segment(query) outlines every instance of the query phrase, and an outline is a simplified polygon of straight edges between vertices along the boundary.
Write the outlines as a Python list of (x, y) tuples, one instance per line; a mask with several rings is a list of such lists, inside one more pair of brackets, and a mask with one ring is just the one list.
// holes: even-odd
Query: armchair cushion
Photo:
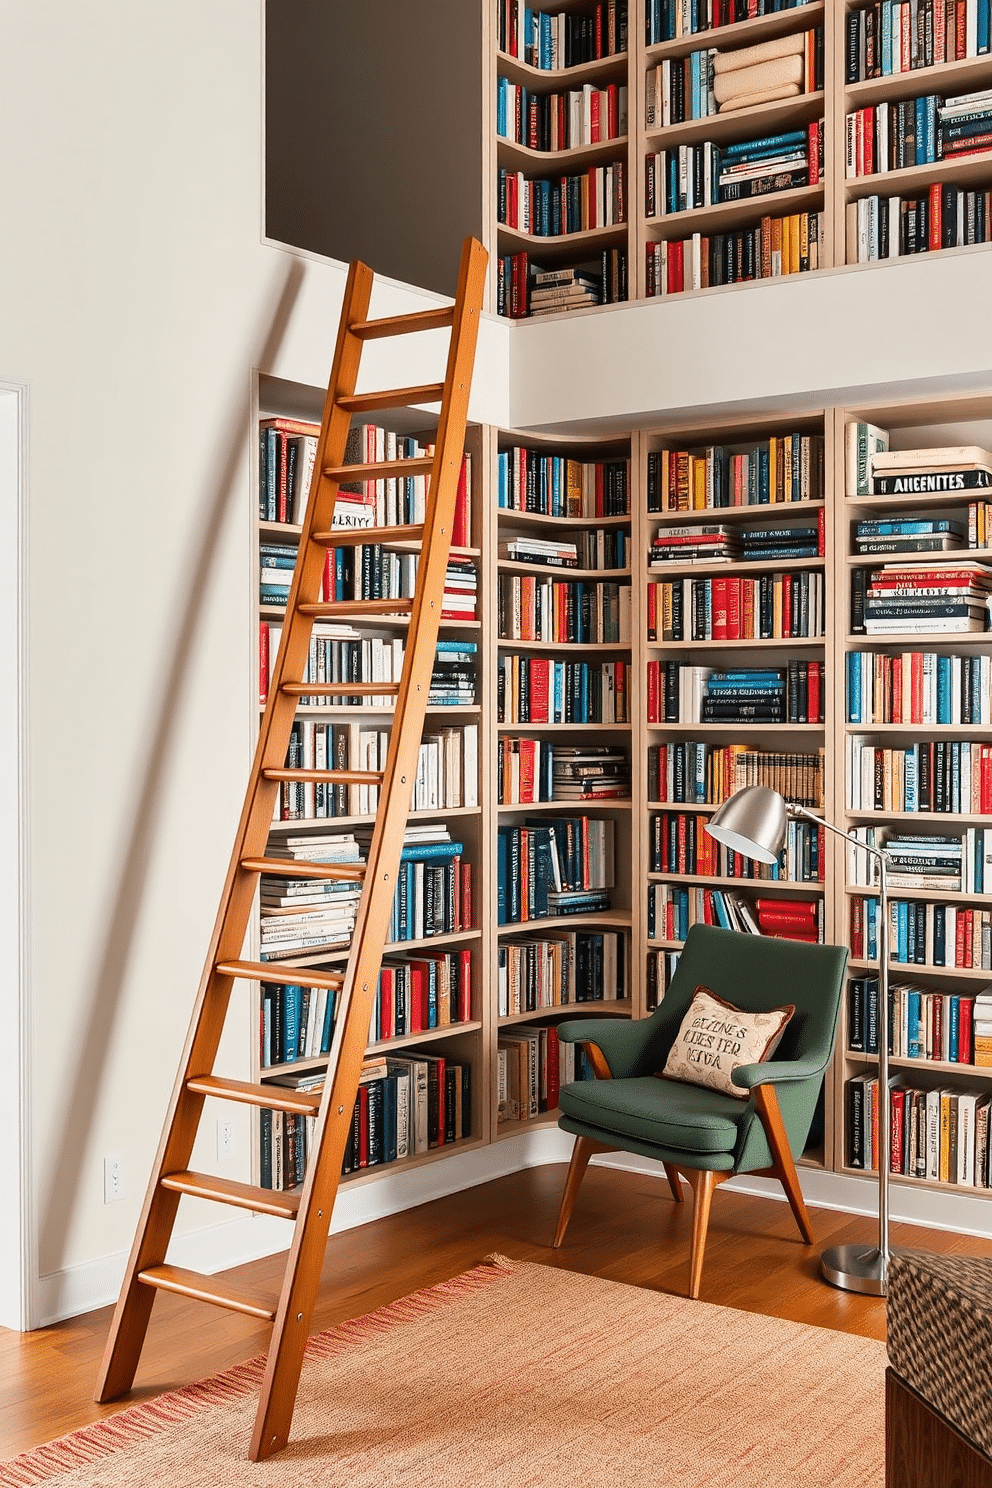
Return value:
[(747, 1100), (750, 1092), (733, 1081), (733, 1071), (740, 1066), (749, 1066), (769, 1059), (779, 1043), (786, 1025), (795, 1011), (793, 1004), (766, 1011), (743, 1011), (698, 984), (661, 1074), (663, 1078), (713, 1089), (740, 1100)]
[(649, 1077), (615, 1080), (581, 1081), (561, 1087), (560, 1098), (561, 1113), (588, 1128), (595, 1128), (604, 1141), (614, 1134), (622, 1141), (632, 1139), (657, 1147), (701, 1154), (734, 1153), (747, 1107), (738, 1099), (707, 1089)]

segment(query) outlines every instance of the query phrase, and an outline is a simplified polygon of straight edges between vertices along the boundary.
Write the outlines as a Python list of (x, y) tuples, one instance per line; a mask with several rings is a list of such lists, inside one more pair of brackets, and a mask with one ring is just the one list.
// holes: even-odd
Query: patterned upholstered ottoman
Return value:
[(953, 1484), (963, 1488), (992, 1488), (992, 1259), (901, 1253), (890, 1260), (887, 1308), (887, 1347), (890, 1364), (887, 1381), (887, 1488), (922, 1488), (926, 1485)]

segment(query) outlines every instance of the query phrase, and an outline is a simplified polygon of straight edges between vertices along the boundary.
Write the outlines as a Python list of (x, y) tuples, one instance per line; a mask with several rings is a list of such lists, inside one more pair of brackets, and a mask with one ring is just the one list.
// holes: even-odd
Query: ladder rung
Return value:
[(318, 1113), (320, 1102), (320, 1092), (296, 1092), (287, 1087), (271, 1084), (261, 1085), (212, 1075), (190, 1078), (185, 1085), (190, 1092), (237, 1103), (279, 1110), (288, 1113), (312, 1116)]
[(405, 476), (411, 476), (428, 473), (432, 470), (434, 461), (433, 456), (423, 456), (339, 466), (325, 466), (323, 472), (324, 476), (340, 484)]
[(336, 881), (362, 882), (367, 869), (365, 863), (318, 863), (305, 860), (274, 858), (246, 858), (241, 861), (241, 868), (248, 872), (295, 879), (322, 879)]
[(398, 524), (390, 526), (378, 525), (366, 528), (333, 529), (329, 532), (321, 532), (313, 535), (312, 541), (320, 546), (339, 547), (368, 546), (373, 545), (392, 547), (415, 542), (419, 548), (425, 530), (423, 524)]
[(444, 382), (389, 389), (339, 397), (335, 401), (343, 411), (354, 413), (437, 403), (442, 401), (444, 390)]
[(163, 1187), (185, 1194), (291, 1220), (295, 1220), (299, 1207), (299, 1195), (255, 1186), (192, 1171), (185, 1171), (166, 1175), (160, 1180)]
[(398, 694), (400, 684), (389, 682), (360, 682), (354, 683), (283, 683), (281, 691), (290, 696), (310, 696), (333, 697), (353, 694), (357, 696), (394, 695)]
[(384, 771), (333, 770), (315, 769), (263, 769), (262, 774), (266, 780), (317, 783), (331, 783), (365, 785), (376, 785), (381, 783), (384, 778)]
[(172, 1265), (160, 1265), (138, 1273), (138, 1280), (146, 1285), (186, 1296), (271, 1322), (275, 1320), (276, 1310), (274, 1306), (258, 1301), (248, 1294), (215, 1278)]
[[(393, 599), (330, 601), (309, 604), (298, 605), (298, 613), (309, 617), (333, 619), (352, 615), (405, 615), (412, 612), (413, 600)], [(345, 690), (357, 691), (357, 687)]]
[(344, 984), (344, 975), (340, 973), (319, 972), (311, 968), (290, 966), (282, 962), (280, 968), (269, 962), (238, 961), (219, 962), (215, 969), (217, 973), (243, 979), (260, 980), (289, 986), (302, 985), (315, 988), (338, 989)]
[(368, 340), (435, 329), (451, 327), (453, 323), (454, 305), (396, 316), (356, 322), (349, 328), (351, 333), (362, 340)]

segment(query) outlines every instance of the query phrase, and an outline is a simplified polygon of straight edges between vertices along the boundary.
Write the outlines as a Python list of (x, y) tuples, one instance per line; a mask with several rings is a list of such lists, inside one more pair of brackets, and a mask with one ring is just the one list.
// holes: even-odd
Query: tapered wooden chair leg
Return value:
[(773, 1157), (775, 1175), (782, 1184), (802, 1237), (809, 1244), (814, 1244), (814, 1235), (803, 1197), (789, 1142), (784, 1126), (774, 1087), (770, 1085), (762, 1085), (755, 1088), (756, 1107)]
[(667, 1177), (674, 1202), (680, 1204), (684, 1202), (684, 1198), (681, 1181), (678, 1170), (671, 1164), (665, 1163), (663, 1165)]
[(708, 1227), (712, 1195), (717, 1185), (730, 1175), (708, 1170), (690, 1170), (686, 1175), (690, 1182), (694, 1197), (692, 1243), (690, 1263), (690, 1277), (688, 1295), (691, 1299), (698, 1299)]
[(576, 1197), (590, 1159), (594, 1154), (614, 1150), (606, 1145), (589, 1138), (576, 1136), (563, 1194), (556, 1233), (553, 1242), (553, 1248), (560, 1248), (569, 1224)]

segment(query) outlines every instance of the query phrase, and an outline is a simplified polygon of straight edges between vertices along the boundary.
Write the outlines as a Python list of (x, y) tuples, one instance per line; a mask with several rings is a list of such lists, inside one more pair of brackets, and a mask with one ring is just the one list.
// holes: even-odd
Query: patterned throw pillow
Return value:
[(753, 1013), (740, 1010), (701, 985), (696, 987), (690, 1007), (685, 1015), (660, 1077), (712, 1088), (743, 1100), (749, 1099), (749, 1092), (731, 1082), (731, 1071), (740, 1066), (762, 1062), (770, 1058), (795, 1010), (794, 1005)]

